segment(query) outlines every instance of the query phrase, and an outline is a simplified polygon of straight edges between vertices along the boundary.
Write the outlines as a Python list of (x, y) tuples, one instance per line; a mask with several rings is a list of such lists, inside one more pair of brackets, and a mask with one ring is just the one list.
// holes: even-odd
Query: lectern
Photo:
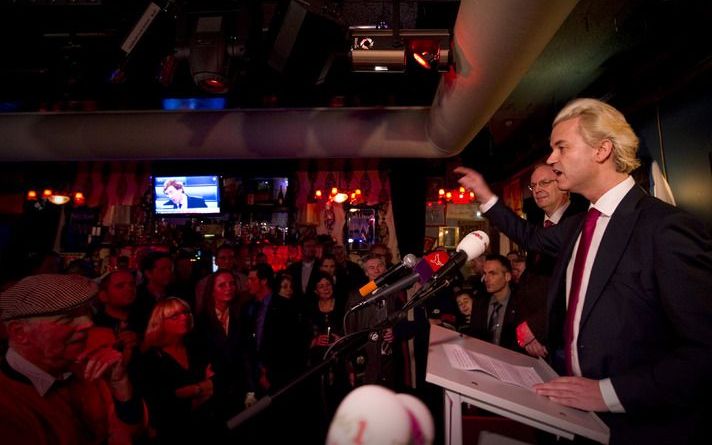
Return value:
[(595, 414), (563, 406), (553, 402), (529, 389), (505, 383), (483, 372), (463, 370), (452, 367), (446, 353), (444, 345), (458, 345), (466, 350), (486, 355), (513, 365), (533, 367), (545, 382), (557, 376), (544, 360), (531, 357), (437, 326), (431, 326), (426, 380), (443, 388), (445, 399), (445, 438), (448, 445), (462, 445), (462, 402), (467, 403), (544, 431), (570, 439), (576, 434), (604, 444), (609, 442), (609, 429)]

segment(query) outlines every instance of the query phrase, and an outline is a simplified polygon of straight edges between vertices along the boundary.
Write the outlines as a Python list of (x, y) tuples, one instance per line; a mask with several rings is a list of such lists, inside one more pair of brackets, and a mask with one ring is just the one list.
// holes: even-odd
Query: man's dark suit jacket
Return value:
[[(187, 204), (186, 209), (198, 208), (206, 208), (207, 205), (204, 199), (200, 197), (187, 196)], [(177, 204), (170, 200), (168, 200), (163, 206), (171, 207), (175, 209), (179, 208)]]
[(298, 310), (303, 314), (309, 313), (312, 305), (316, 300), (315, 290), (316, 286), (316, 282), (319, 270), (319, 261), (315, 259), (314, 261), (306, 288), (306, 292), (302, 292), (302, 267), (303, 261), (298, 261), (288, 266), (287, 271), (293, 278), (292, 285), (295, 294), (293, 298), (297, 302)]
[[(592, 269), (580, 322), (577, 348), (582, 376), (593, 379), (610, 378), (617, 395), (626, 410), (625, 414), (602, 413), (601, 418), (611, 427), (611, 444), (676, 443), (700, 443), (711, 414), (712, 374), (712, 242), (702, 223), (684, 212), (649, 196), (640, 187), (634, 187), (623, 199), (609, 221)], [(543, 251), (558, 256), (548, 294), (550, 348), (561, 347), (565, 309), (565, 282), (566, 270), (583, 223), (584, 215), (572, 217), (549, 229), (544, 229), (520, 219), (499, 202), (485, 214), (502, 231), (527, 249)]]
[[(491, 342), (490, 333), (488, 329), (489, 315), (488, 317), (491, 294), (485, 293), (480, 295), (476, 295), (473, 305), (469, 329), (464, 333), (470, 336), (480, 339), (484, 341)], [(517, 302), (513, 292), (512, 292), (506, 307), (500, 337), (500, 341), (499, 345), (509, 349), (516, 350), (517, 345), (516, 340), (516, 324), (518, 317)]]
[[(546, 298), (550, 280), (556, 261), (556, 257), (533, 251), (527, 254), (527, 266), (519, 281), (515, 292), (519, 311), (517, 324), (526, 320), (529, 328), (540, 343), (545, 344), (546, 340), (546, 329), (547, 313)], [(575, 202), (571, 202), (560, 219), (559, 223), (572, 216), (586, 210)], [(531, 220), (535, 224), (543, 225), (543, 218), (539, 220)]]
[(264, 367), (267, 371), (267, 375), (272, 387), (269, 391), (273, 392), (286, 384), (299, 373), (303, 371), (306, 365), (306, 347), (304, 343), (305, 335), (304, 327), (301, 323), (293, 302), (282, 297), (277, 294), (272, 294), (264, 322), (261, 345), (257, 348), (256, 335), (256, 321), (258, 309), (258, 304), (253, 300), (244, 305), (240, 317), (242, 322), (241, 335), (245, 352), (245, 363), (248, 380), (248, 389), (262, 395), (258, 386), (260, 373), (259, 366)]

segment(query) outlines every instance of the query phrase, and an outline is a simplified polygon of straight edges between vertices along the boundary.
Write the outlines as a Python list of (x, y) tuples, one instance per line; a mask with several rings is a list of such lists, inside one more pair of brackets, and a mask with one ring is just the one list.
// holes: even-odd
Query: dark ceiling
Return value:
[[(322, 17), (334, 26), (318, 28), (320, 46), (328, 44), (334, 49), (335, 59), (325, 81), (317, 86), (316, 79), (304, 74), (314, 65), (324, 63), (316, 56), (301, 51), (299, 64), (290, 64), (280, 72), (269, 64), (288, 1), (226, 0), (154, 0), (162, 9), (127, 57), (120, 48), (151, 2), (144, 0), (5, 0), (0, 11), (1, 45), (5, 60), (0, 71), (0, 98), (18, 111), (34, 111), (41, 108), (64, 110), (95, 106), (99, 109), (160, 109), (163, 97), (210, 96), (195, 86), (186, 59), (176, 58), (172, 77), (165, 76), (167, 57), (187, 47), (199, 17), (222, 16), (224, 29), (229, 41), (244, 49), (244, 54), (231, 59), (229, 74), (233, 81), (231, 92), (220, 96), (227, 98), (227, 107), (249, 108), (267, 106), (304, 107), (329, 106), (335, 96), (343, 97), (347, 105), (430, 105), (438, 75), (351, 74), (348, 56), (348, 26), (375, 25), (381, 23), (394, 27), (393, 2), (367, 0), (311, 1), (312, 17)], [(400, 8), (400, 28), (452, 28), (459, 2), (450, 0), (424, 2), (402, 1)]]
[[(430, 105), (438, 80), (438, 73), (351, 73), (347, 52), (350, 39), (326, 34), (320, 38), (336, 47), (336, 57), (325, 81), (318, 85), (301, 74), (317, 60), (308, 56), (282, 71), (272, 68), (268, 62), (287, 2), (248, 0), (155, 0), (163, 8), (127, 58), (120, 47), (149, 4), (148, 0), (2, 0), (0, 8), (0, 111), (144, 110), (161, 108), (161, 100), (166, 97), (209, 96), (194, 85), (186, 60), (177, 59), (173, 76), (166, 76), (166, 58), (187, 45), (198, 18), (216, 14), (224, 17), (226, 34), (245, 54), (232, 60), (230, 75), (234, 82), (230, 92), (222, 95), (230, 108), (284, 107)], [(570, 98), (584, 94), (604, 98), (627, 110), (643, 107), (691, 83), (710, 78), (712, 3), (706, 0), (581, 0), (526, 75), (462, 156), (490, 155), (491, 162), (511, 171), (543, 154), (549, 123), (556, 110)], [(451, 0), (427, 1), (325, 0), (311, 2), (311, 9), (335, 24), (346, 26), (386, 24), (392, 28), (452, 28), (460, 2)], [(392, 14), (394, 5), (400, 3), (400, 15)]]

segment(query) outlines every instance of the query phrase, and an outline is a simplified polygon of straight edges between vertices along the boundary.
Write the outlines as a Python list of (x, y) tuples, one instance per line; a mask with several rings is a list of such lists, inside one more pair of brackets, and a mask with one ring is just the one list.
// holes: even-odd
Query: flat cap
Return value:
[(4, 321), (65, 313), (83, 305), (92, 299), (98, 293), (98, 286), (90, 279), (77, 275), (41, 274), (27, 277), (16, 283), (0, 295), (0, 320)]

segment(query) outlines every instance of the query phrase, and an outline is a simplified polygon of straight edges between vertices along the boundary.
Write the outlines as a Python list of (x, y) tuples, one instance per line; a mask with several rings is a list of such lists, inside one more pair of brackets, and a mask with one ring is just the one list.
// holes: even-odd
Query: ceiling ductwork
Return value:
[(459, 153), (488, 121), (525, 74), (576, 4), (570, 0), (462, 0), (454, 28), (453, 49), (454, 70), (442, 77), (431, 107), (280, 109), (174, 112), (159, 111), (64, 113), (16, 113), (0, 114), (0, 158), (4, 161), (42, 161), (132, 159), (256, 159), (299, 158), (348, 158), (447, 157)]

